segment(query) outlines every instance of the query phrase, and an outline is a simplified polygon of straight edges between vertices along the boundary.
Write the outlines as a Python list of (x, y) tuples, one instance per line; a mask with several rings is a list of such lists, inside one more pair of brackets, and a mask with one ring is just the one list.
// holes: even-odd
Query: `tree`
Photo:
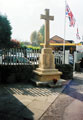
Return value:
[(8, 21), (7, 16), (1, 15), (0, 16), (0, 48), (2, 48), (7, 47), (5, 48), (9, 47), (11, 36), (12, 32), (10, 31), (12, 30), (9, 20)]
[(31, 34), (30, 38), (32, 45), (37, 45), (37, 32), (35, 31)]
[(14, 48), (18, 48), (21, 47), (20, 42), (19, 41), (15, 39), (11, 39), (10, 43), (10, 47)]
[(39, 32), (40, 32), (43, 38), (42, 37), (42, 42), (44, 42), (45, 36), (45, 25), (43, 24), (40, 28)]
[(38, 45), (40, 45), (41, 42), (42, 44), (43, 37), (41, 33), (39, 32), (38, 31), (37, 40)]
[(30, 40), (31, 38), (32, 45), (36, 46), (40, 46), (41, 45), (39, 44), (44, 42), (45, 35), (44, 31), (45, 29), (45, 25), (43, 25), (39, 28), (41, 29), (37, 32), (35, 30), (31, 35)]

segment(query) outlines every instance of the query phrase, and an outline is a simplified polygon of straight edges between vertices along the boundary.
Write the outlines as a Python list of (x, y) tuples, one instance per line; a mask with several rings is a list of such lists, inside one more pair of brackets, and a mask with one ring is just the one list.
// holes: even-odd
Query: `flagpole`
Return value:
[(64, 36), (63, 49), (63, 62), (65, 65), (65, 44), (66, 32), (66, 0), (65, 1), (65, 12), (64, 25)]

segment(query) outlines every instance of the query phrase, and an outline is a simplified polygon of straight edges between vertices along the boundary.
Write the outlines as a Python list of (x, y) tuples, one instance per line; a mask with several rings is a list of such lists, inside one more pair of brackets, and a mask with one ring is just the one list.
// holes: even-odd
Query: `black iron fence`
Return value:
[[(0, 50), (0, 64), (5, 65), (32, 65), (39, 64), (39, 59), (41, 51), (42, 50), (34, 50), (30, 49), (16, 48), (12, 48), (10, 49), (4, 49)], [(55, 64), (63, 64), (63, 52), (57, 51), (59, 52), (55, 52), (54, 54)], [(65, 59), (68, 60), (67, 62), (66, 60), (67, 65), (68, 63), (69, 59)], [(69, 56), (68, 54), (67, 56)]]
[(22, 65), (23, 63), (23, 65), (38, 64), (39, 63), (39, 59), (40, 53), (42, 51), (38, 50), (33, 50), (23, 49), (17, 48), (19, 49), (13, 48), (9, 49), (4, 49), (0, 51), (0, 64), (7, 65)]

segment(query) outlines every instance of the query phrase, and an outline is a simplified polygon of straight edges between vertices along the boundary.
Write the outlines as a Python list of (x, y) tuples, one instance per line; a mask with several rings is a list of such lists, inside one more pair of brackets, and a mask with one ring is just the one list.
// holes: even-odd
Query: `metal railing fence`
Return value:
[(39, 62), (40, 50), (30, 50), (18, 48), (13, 48), (9, 49), (3, 49), (1, 54), (0, 55), (0, 59), (1, 63), (0, 64), (7, 65), (23, 65), (38, 64)]
[[(31, 50), (20, 48), (12, 48), (10, 49), (3, 49), (0, 55), (0, 64), (7, 65), (29, 65), (32, 64), (30, 65), (39, 64), (39, 58), (41, 51), (42, 50)], [(57, 51), (59, 52), (54, 52), (55, 65), (56, 64), (63, 64), (63, 52), (61, 51)], [(69, 64), (69, 62), (67, 58), (66, 60), (67, 62), (65, 63)], [(67, 56), (70, 54), (68, 53), (65, 55)]]

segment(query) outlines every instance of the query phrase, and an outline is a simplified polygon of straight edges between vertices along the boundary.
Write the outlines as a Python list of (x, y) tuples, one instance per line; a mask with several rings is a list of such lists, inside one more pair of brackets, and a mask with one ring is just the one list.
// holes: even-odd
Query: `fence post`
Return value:
[(83, 52), (81, 53), (82, 55), (82, 59), (83, 57)]
[(73, 70), (75, 70), (75, 64), (77, 61), (77, 51), (75, 51), (74, 54), (74, 61)]
[(2, 56), (0, 56), (0, 64), (2, 64)]
[(69, 64), (69, 50), (66, 50), (65, 53), (65, 64)]

